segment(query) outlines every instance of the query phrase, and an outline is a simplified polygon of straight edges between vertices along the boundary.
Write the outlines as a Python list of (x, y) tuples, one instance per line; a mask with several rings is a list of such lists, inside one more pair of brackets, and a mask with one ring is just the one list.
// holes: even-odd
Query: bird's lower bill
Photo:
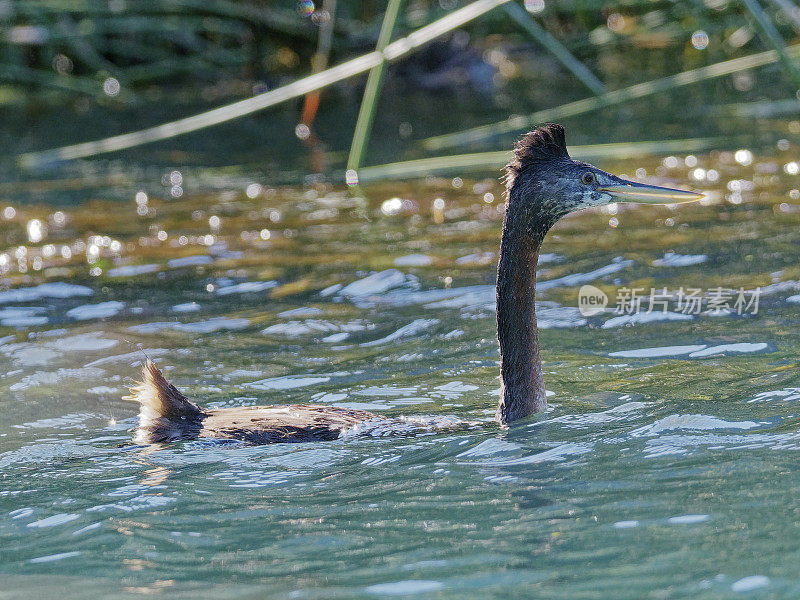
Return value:
[(650, 204), (674, 204), (697, 201), (705, 197), (702, 193), (649, 185), (632, 182), (627, 182), (624, 184), (600, 187), (598, 191), (609, 194), (614, 202), (630, 202)]

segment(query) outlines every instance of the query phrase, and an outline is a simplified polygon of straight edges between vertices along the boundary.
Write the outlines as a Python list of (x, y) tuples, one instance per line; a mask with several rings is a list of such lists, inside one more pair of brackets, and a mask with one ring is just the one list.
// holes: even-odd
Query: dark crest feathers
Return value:
[(512, 159), (505, 167), (507, 187), (511, 187), (519, 174), (528, 166), (537, 162), (559, 158), (569, 158), (566, 146), (564, 129), (561, 125), (549, 123), (541, 126), (526, 134), (516, 143)]

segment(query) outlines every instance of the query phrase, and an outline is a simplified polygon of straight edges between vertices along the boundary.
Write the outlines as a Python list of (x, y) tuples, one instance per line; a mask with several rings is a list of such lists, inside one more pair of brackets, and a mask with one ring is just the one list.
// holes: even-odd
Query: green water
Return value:
[[(798, 518), (800, 427), (798, 357), (800, 207), (794, 145), (735, 161), (733, 144), (722, 152), (664, 163), (662, 156), (600, 165), (663, 183), (689, 183), (711, 193), (706, 204), (608, 209), (571, 216), (556, 227), (545, 242), (539, 295), (549, 412), (502, 431), (491, 423), (499, 388), (493, 305), (495, 257), (503, 212), (497, 179), (394, 183), (362, 189), (270, 187), (268, 177), (252, 172), (185, 170), (120, 170), (120, 179), (53, 183), (0, 221), (8, 291), (0, 293), (0, 474), (0, 597), (129, 597), (154, 593), (179, 598), (373, 598), (406, 596), (440, 598), (793, 598), (800, 595)], [(141, 363), (143, 349), (186, 394), (208, 407), (307, 402), (364, 408), (392, 416), (420, 414), (486, 420), (486, 427), (457, 432), (358, 438), (308, 445), (241, 446), (192, 442), (149, 448), (130, 445), (136, 407), (121, 399)], [(612, 310), (619, 288), (719, 288), (763, 289), (757, 314), (692, 315), (625, 325)], [(591, 283), (611, 296), (610, 311), (584, 319), (575, 309), (582, 284)], [(33, 218), (44, 226), (40, 240), (29, 241)], [(634, 358), (610, 354), (654, 347)]]

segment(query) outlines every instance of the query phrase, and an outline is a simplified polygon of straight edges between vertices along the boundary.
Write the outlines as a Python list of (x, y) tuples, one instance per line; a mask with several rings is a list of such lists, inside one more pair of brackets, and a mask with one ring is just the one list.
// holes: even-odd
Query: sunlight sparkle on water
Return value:
[(381, 208), (381, 212), (387, 216), (392, 215), (398, 214), (402, 208), (403, 203), (400, 198), (395, 197), (387, 200), (382, 203)]
[(751, 164), (753, 160), (753, 155), (751, 151), (746, 149), (738, 149), (734, 154), (734, 158), (737, 162), (743, 166), (747, 166)]
[(36, 243), (40, 242), (43, 238), (45, 234), (45, 230), (42, 223), (39, 219), (33, 219), (27, 222), (27, 232), (28, 238), (31, 243)]
[(262, 192), (262, 185), (255, 183), (250, 183), (246, 188), (245, 192), (247, 197), (251, 199), (257, 198)]
[(748, 576), (734, 582), (731, 586), (732, 591), (740, 593), (751, 591), (769, 586), (771, 582), (768, 577), (760, 575), (755, 575), (753, 576)]

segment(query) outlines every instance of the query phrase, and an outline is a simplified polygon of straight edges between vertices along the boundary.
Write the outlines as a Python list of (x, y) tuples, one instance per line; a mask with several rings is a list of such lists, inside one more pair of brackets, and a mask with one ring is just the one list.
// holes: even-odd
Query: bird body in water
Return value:
[[(506, 167), (506, 205), (497, 275), (497, 330), (501, 360), (501, 394), (495, 420), (503, 426), (546, 409), (546, 398), (535, 313), (536, 268), (541, 245), (549, 229), (562, 217), (574, 211), (616, 202), (634, 202), (650, 204), (673, 204), (699, 200), (703, 194), (627, 181), (588, 164), (570, 158), (566, 148), (564, 130), (560, 125), (548, 124), (529, 132), (515, 146), (513, 158)], [(332, 440), (347, 434), (379, 430), (392, 431), (393, 425), (402, 422), (405, 430), (461, 427), (474, 424), (466, 421), (417, 418), (391, 420), (369, 412), (321, 405), (296, 405), (205, 410), (190, 401), (168, 381), (149, 359), (143, 370), (143, 382), (132, 389), (129, 398), (140, 403), (140, 418), (135, 440), (140, 443), (154, 443), (197, 438), (232, 439), (256, 444)]]
[(339, 437), (343, 431), (376, 418), (373, 413), (320, 405), (300, 405), (230, 408), (214, 410), (204, 410), (192, 402), (168, 381), (152, 361), (147, 360), (143, 370), (143, 382), (131, 389), (130, 398), (140, 403), (139, 424), (136, 431), (136, 441), (140, 443), (154, 443), (197, 438), (231, 439), (258, 444), (333, 440)]

